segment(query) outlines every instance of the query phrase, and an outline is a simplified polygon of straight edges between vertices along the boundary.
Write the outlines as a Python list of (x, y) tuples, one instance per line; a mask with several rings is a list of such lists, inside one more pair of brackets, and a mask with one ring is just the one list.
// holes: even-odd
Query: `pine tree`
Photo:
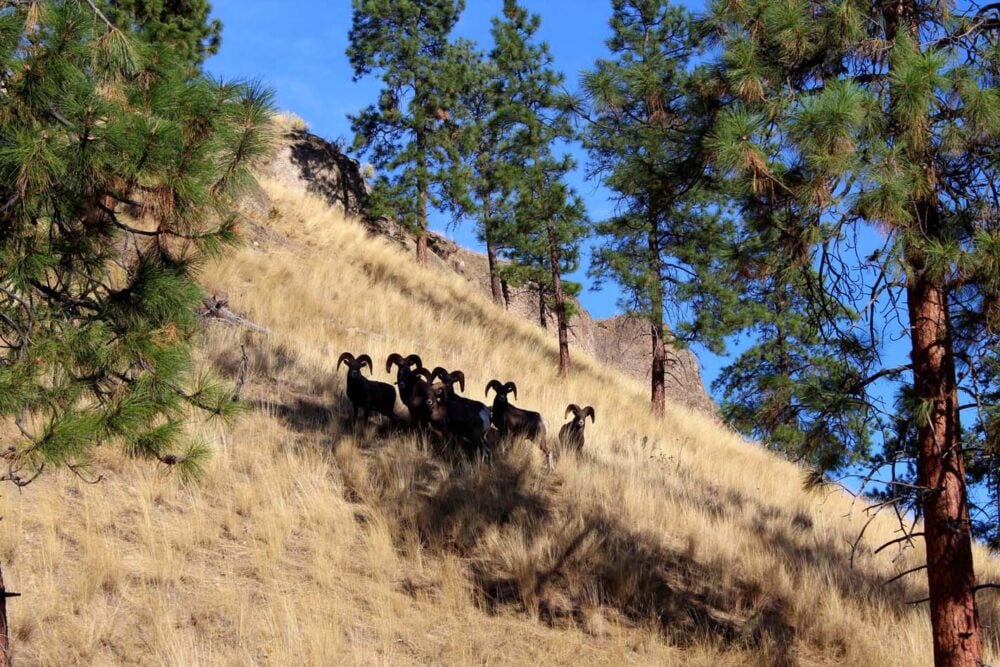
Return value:
[[(592, 173), (601, 177), (616, 201), (618, 213), (595, 228), (603, 243), (595, 253), (591, 272), (599, 281), (609, 278), (625, 288), (621, 306), (648, 323), (651, 341), (651, 402), (654, 413), (664, 414), (668, 343), (679, 347), (695, 340), (719, 350), (725, 332), (724, 325), (736, 315), (726, 310), (724, 318), (707, 304), (736, 301), (733, 281), (711, 279), (722, 271), (729, 221), (719, 213), (705, 169), (702, 140), (714, 117), (712, 103), (700, 90), (704, 78), (692, 68), (696, 44), (694, 19), (688, 12), (663, 0), (614, 0), (611, 24), (613, 33), (607, 44), (612, 57), (598, 60), (594, 69), (582, 77), (587, 106), (580, 112), (587, 126), (583, 135)], [(664, 323), (670, 304), (697, 306), (677, 309), (676, 336)]]
[(458, 217), (471, 218), (476, 222), (478, 239), (486, 246), (491, 296), (496, 305), (508, 306), (507, 299), (506, 280), (501, 276), (500, 261), (502, 250), (499, 242), (511, 233), (504, 228), (514, 219), (513, 203), (517, 180), (521, 173), (520, 165), (513, 160), (510, 142), (516, 126), (515, 119), (502, 112), (508, 102), (501, 96), (502, 86), (499, 69), (492, 59), (479, 54), (469, 60), (468, 78), (460, 98), (460, 106), (464, 111), (461, 132), (460, 153), (466, 166), (468, 192), (463, 206), (457, 206)]
[(560, 375), (569, 372), (568, 322), (572, 312), (568, 298), (580, 288), (563, 277), (578, 268), (580, 243), (586, 232), (586, 219), (582, 201), (564, 181), (574, 164), (569, 156), (554, 156), (555, 144), (575, 136), (568, 115), (568, 99), (558, 90), (564, 79), (552, 66), (553, 60), (545, 43), (534, 41), (541, 17), (529, 13), (514, 0), (504, 0), (503, 18), (494, 18), (492, 34), (495, 44), (490, 56), (498, 71), (497, 99), (504, 101), (496, 113), (512, 126), (507, 159), (522, 168), (516, 182), (513, 207), (515, 224), (509, 226), (502, 242), (514, 264), (503, 269), (513, 285), (532, 283), (538, 288), (541, 322), (545, 323), (546, 296), (550, 296), (556, 317), (560, 350)]
[(116, 0), (112, 2), (106, 0), (102, 5), (108, 18), (117, 25), (134, 25), (150, 43), (172, 47), (177, 58), (199, 67), (206, 58), (217, 53), (221, 45), (222, 22), (211, 18), (212, 5), (208, 0)]
[[(910, 428), (919, 493), (915, 498), (924, 526), (929, 597), (936, 665), (978, 665), (982, 657), (981, 630), (977, 611), (964, 447), (975, 435), (962, 430), (960, 392), (972, 391), (971, 378), (980, 375), (983, 343), (992, 340), (1000, 299), (1000, 237), (996, 193), (1000, 100), (996, 85), (1000, 56), (994, 44), (998, 21), (987, 14), (965, 15), (954, 3), (914, 2), (879, 4), (761, 0), (714, 5), (705, 25), (723, 49), (718, 65), (726, 86), (728, 107), (709, 142), (716, 168), (731, 175), (746, 196), (776, 211), (794, 211), (772, 222), (798, 243), (808, 313), (830, 354), (859, 355), (864, 362), (848, 385), (858, 399), (876, 404), (869, 392), (876, 382), (896, 381), (908, 397), (891, 422)], [(901, 368), (881, 364), (882, 342), (900, 331), (909, 343), (910, 362)], [(865, 420), (869, 431), (885, 422)]]
[(68, 0), (2, 10), (0, 24), (4, 106), (0, 107), (0, 265), (0, 414), (17, 419), (23, 437), (6, 480), (17, 482), (49, 465), (83, 465), (91, 448), (107, 441), (120, 442), (132, 453), (195, 467), (206, 451), (197, 445), (181, 456), (170, 452), (181, 436), (185, 406), (202, 407), (223, 415), (232, 411), (224, 388), (192, 378), (189, 355), (200, 291), (192, 278), (199, 258), (232, 240), (235, 218), (228, 206), (252, 181), (248, 167), (267, 147), (271, 93), (251, 83), (218, 84), (201, 77), (192, 79), (180, 62), (108, 23), (85, 2)]
[[(220, 84), (191, 74), (189, 64), (173, 57), (173, 49), (150, 46), (128, 27), (115, 28), (94, 4), (77, 0), (57, 0), (0, 7), (0, 258), (0, 420), (16, 425), (20, 437), (2, 446), (5, 463), (0, 480), (24, 487), (48, 469), (62, 467), (87, 475), (91, 454), (102, 445), (115, 444), (131, 455), (162, 462), (186, 476), (197, 473), (209, 452), (205, 445), (188, 435), (187, 422), (202, 413), (229, 419), (238, 407), (225, 385), (195, 371), (191, 358), (201, 292), (194, 278), (199, 259), (232, 240), (234, 218), (229, 205), (252, 181), (249, 168), (268, 146), (271, 93), (251, 83)], [(0, 646), (0, 656), (8, 658), (7, 646)]]
[(368, 208), (371, 216), (391, 216), (416, 235), (418, 262), (427, 264), (427, 236), (429, 207), (447, 206), (449, 198), (462, 189), (462, 174), (455, 170), (461, 162), (457, 154), (459, 99), (475, 59), (475, 50), (466, 42), (453, 42), (448, 38), (465, 5), (464, 0), (432, 0), (428, 2), (409, 0), (353, 0), (353, 19), (347, 51), (356, 79), (378, 73), (383, 84), (379, 100), (351, 118), (356, 147), (369, 155), (375, 167), (384, 171), (374, 184)]

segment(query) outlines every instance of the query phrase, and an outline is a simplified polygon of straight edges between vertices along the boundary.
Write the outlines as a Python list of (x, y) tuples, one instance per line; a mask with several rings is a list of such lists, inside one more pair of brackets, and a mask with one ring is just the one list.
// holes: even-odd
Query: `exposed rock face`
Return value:
[[(651, 384), (652, 346), (650, 326), (638, 318), (620, 315), (612, 318), (596, 321), (595, 356), (605, 362), (618, 368), (626, 374), (647, 384)], [(707, 393), (700, 375), (699, 362), (695, 354), (689, 350), (668, 348), (665, 384), (666, 397), (671, 401), (710, 413), (716, 412), (716, 406)]]
[(289, 187), (300, 187), (350, 214), (358, 214), (368, 189), (359, 162), (343, 153), (339, 147), (303, 129), (290, 129), (283, 132), (279, 140), (278, 148), (272, 160), (264, 166), (263, 171), (269, 176)]
[[(292, 188), (301, 188), (352, 214), (359, 213), (368, 189), (359, 161), (347, 156), (336, 146), (302, 129), (291, 129), (284, 132), (275, 156), (263, 169), (264, 174)], [(595, 321), (586, 310), (578, 306), (578, 313), (570, 319), (570, 345), (584, 350), (601, 361), (648, 385), (650, 381), (652, 351), (648, 327), (640, 320), (624, 316)], [(455, 242), (430, 231), (428, 240), (430, 265), (435, 269), (462, 276), (487, 295), (491, 294), (487, 256), (460, 247)], [(667, 397), (674, 402), (709, 412), (715, 412), (716, 407), (708, 395), (701, 380), (697, 358), (690, 351), (669, 349), (666, 385)], [(529, 288), (510, 288), (508, 310), (515, 315), (541, 324), (537, 292)], [(392, 239), (413, 254), (416, 245), (414, 237), (389, 218), (364, 222), (371, 232)], [(556, 316), (547, 312), (546, 328), (556, 336)]]

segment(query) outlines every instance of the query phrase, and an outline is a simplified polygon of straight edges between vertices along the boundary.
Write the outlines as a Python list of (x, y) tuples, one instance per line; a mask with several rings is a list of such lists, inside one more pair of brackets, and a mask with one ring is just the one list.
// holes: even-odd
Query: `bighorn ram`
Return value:
[(489, 460), (491, 455), (486, 435), (490, 425), (490, 414), (486, 404), (455, 394), (454, 383), (457, 383), (464, 392), (465, 378), (461, 371), (450, 372), (438, 366), (431, 374), (432, 380), (440, 377), (442, 384), (432, 386), (427, 404), (430, 411), (430, 422), (433, 427), (447, 437), (452, 437), (464, 443), (473, 450), (477, 449), (485, 460)]
[[(422, 368), (422, 361), (418, 355), (411, 354), (404, 358), (397, 353), (393, 353), (386, 359), (386, 372), (391, 372), (393, 365), (397, 365), (397, 378), (395, 383), (398, 389), (400, 399), (410, 412), (411, 422), (416, 424), (421, 421), (414, 413), (413, 396), (419, 377), (419, 373)], [(419, 402), (420, 407), (424, 407), (422, 402)], [(426, 369), (422, 370), (427, 373)]]
[(510, 404), (507, 396), (511, 393), (517, 398), (517, 389), (514, 382), (501, 383), (494, 378), (487, 385), (485, 393), (486, 397), (492, 388), (495, 392), (495, 397), (492, 408), (492, 422), (496, 428), (501, 439), (523, 437), (538, 444), (546, 456), (547, 464), (550, 470), (554, 469), (553, 455), (546, 441), (547, 423), (540, 413), (519, 408)]
[(431, 424), (431, 415), (430, 402), (433, 392), (433, 378), (430, 371), (425, 368), (421, 367), (412, 372), (412, 377), (407, 382), (411, 385), (408, 392), (410, 396), (403, 401), (410, 414), (411, 425), (422, 430)]
[(390, 418), (394, 417), (394, 408), (396, 393), (393, 385), (367, 379), (361, 373), (366, 364), (371, 372), (373, 368), (371, 359), (366, 353), (356, 358), (348, 351), (339, 356), (337, 367), (338, 372), (341, 364), (345, 362), (348, 368), (347, 385), (347, 395), (353, 407), (352, 423), (356, 421), (359, 411), (363, 411), (366, 421), (373, 410)]
[(588, 415), (593, 423), (595, 422), (595, 416), (594, 407), (588, 406), (582, 409), (575, 404), (569, 404), (564, 415), (574, 414), (573, 420), (572, 420), (561, 427), (559, 434), (559, 442), (564, 447), (572, 446), (578, 452), (582, 450), (585, 441), (584, 432), (585, 420)]

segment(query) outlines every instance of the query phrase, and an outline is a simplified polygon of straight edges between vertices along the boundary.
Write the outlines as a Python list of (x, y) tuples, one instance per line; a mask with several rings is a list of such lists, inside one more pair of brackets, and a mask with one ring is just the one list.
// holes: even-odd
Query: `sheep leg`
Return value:
[(483, 462), (488, 464), (492, 466), (492, 452), (490, 447), (486, 439), (484, 434), (480, 439), (480, 449), (481, 455)]

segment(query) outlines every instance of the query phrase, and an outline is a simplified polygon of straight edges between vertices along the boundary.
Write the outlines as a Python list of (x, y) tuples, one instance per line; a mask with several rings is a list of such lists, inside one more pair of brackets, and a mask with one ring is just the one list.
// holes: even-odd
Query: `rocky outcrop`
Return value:
[(281, 131), (277, 148), (272, 159), (262, 167), (263, 173), (288, 187), (302, 188), (350, 214), (358, 214), (368, 190), (360, 163), (347, 155), (336, 145), (302, 128), (288, 128)]
[[(625, 315), (620, 315), (612, 318), (596, 321), (595, 356), (605, 362), (616, 367), (627, 375), (647, 384), (651, 384), (652, 344), (650, 328), (643, 320)], [(717, 407), (707, 393), (700, 375), (699, 362), (695, 354), (689, 350), (672, 348), (668, 346), (665, 383), (665, 389), (668, 400), (713, 414)]]
[[(359, 213), (368, 189), (360, 163), (346, 155), (336, 146), (300, 127), (283, 129), (274, 157), (262, 169), (263, 173), (290, 188), (306, 190), (350, 214)], [(596, 358), (641, 382), (649, 384), (652, 352), (648, 327), (638, 318), (619, 316), (604, 320), (594, 320), (584, 308), (578, 306), (578, 313), (570, 319), (570, 342), (572, 347), (584, 350)], [(668, 399), (705, 412), (715, 412), (716, 407), (708, 395), (700, 376), (698, 360), (690, 351), (668, 349), (666, 388)], [(446, 272), (459, 274), (486, 294), (490, 294), (488, 262), (486, 256), (463, 248), (444, 236), (431, 232), (428, 239), (430, 267)], [(510, 288), (507, 308), (513, 315), (542, 324), (536, 291), (529, 288)], [(368, 220), (364, 223), (372, 233), (391, 239), (410, 252), (415, 250), (415, 239), (403, 228), (390, 219)], [(556, 336), (556, 317), (548, 312), (544, 326)]]

